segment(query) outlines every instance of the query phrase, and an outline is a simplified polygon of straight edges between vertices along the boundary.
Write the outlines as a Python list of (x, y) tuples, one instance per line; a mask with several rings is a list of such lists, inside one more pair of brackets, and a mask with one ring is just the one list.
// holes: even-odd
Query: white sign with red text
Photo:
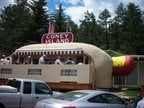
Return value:
[(41, 39), (41, 43), (60, 43), (73, 42), (74, 37), (72, 33), (70, 32), (62, 32), (58, 33), (47, 33), (43, 34)]

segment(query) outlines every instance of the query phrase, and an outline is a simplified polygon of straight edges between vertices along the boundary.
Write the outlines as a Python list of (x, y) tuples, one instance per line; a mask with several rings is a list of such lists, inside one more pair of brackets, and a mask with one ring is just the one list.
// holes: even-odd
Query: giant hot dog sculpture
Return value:
[(135, 66), (134, 58), (132, 56), (128, 55), (124, 56), (112, 57), (113, 63), (113, 70), (112, 75), (115, 76), (125, 76), (130, 74), (134, 68)]

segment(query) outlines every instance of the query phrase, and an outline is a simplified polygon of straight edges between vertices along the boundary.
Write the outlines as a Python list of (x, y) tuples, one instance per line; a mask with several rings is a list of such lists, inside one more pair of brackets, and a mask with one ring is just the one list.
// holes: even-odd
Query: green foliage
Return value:
[(87, 11), (87, 12), (84, 13), (85, 16), (83, 20), (80, 20), (80, 24), (79, 27), (68, 17), (70, 16), (65, 15), (62, 6), (62, 4), (59, 5), (59, 9), (54, 13), (52, 13), (53, 17), (51, 19), (51, 17), (48, 13), (45, 7), (47, 4), (46, 0), (40, 0), (36, 1), (34, 0), (29, 4), (28, 5), (27, 0), (24, 0), (14, 5), (10, 5), (6, 7), (2, 11), (0, 15), (0, 52), (5, 54), (7, 55), (11, 54), (14, 50), (24, 45), (35, 43), (40, 43), (42, 34), (48, 32), (48, 27), (49, 21), (53, 21), (55, 28), (55, 32), (60, 32), (71, 31), (74, 35), (74, 41), (79, 42), (89, 43), (97, 46), (105, 50), (113, 50), (118, 51), (124, 54), (143, 54), (144, 38), (144, 12), (140, 10), (139, 6), (137, 6), (133, 3), (129, 3), (126, 7), (121, 2), (118, 6), (115, 12), (117, 14), (116, 15), (113, 19), (110, 14), (109, 10), (105, 9), (100, 13), (98, 17), (100, 19), (96, 19), (95, 15), (91, 12), (91, 13)]
[(54, 24), (55, 28), (55, 31), (53, 32), (67, 32), (65, 31), (69, 32), (72, 32), (73, 33), (75, 37), (75, 41), (79, 41), (78, 36), (78, 26), (71, 20), (69, 16), (65, 15), (63, 11), (62, 4), (60, 4), (58, 9), (57, 9), (55, 14), (52, 14), (49, 19), (51, 19), (48, 21), (50, 21)]
[(122, 44), (124, 44), (123, 41), (124, 39), (125, 41), (125, 37), (123, 35), (123, 31), (122, 33), (123, 29), (123, 24), (126, 11), (126, 9), (122, 3), (120, 3), (117, 8), (115, 12), (116, 12), (116, 15), (114, 19), (113, 17), (113, 19), (109, 26), (110, 34), (109, 33), (110, 37), (109, 35), (110, 39), (109, 41), (110, 45), (110, 49), (114, 50), (118, 50), (122, 52), (123, 53), (125, 53), (123, 50)]
[(33, 0), (33, 1), (30, 5), (30, 7), (32, 11), (31, 15), (32, 14), (35, 25), (32, 32), (33, 32), (33, 34), (31, 38), (31, 39), (28, 40), (33, 40), (37, 42), (40, 42), (41, 40), (42, 33), (43, 35), (46, 31), (47, 33), (48, 21), (48, 17), (46, 8), (43, 7), (47, 5), (47, 4), (46, 0), (39, 0), (37, 1)]
[(106, 29), (107, 27), (108, 22), (108, 18), (110, 18), (111, 17), (110, 12), (106, 9), (105, 9), (100, 13), (99, 18), (99, 22), (101, 26), (102, 24), (102, 27)]
[(104, 49), (109, 49), (110, 44), (109, 43), (109, 37), (108, 30), (109, 20), (110, 22), (109, 18), (111, 17), (110, 12), (106, 9), (105, 9), (100, 13), (99, 18), (99, 20), (98, 21), (100, 25), (103, 29), (103, 38), (102, 36), (103, 41)]
[(115, 12), (116, 13), (116, 17), (114, 18), (116, 21), (117, 22), (120, 24), (123, 24), (124, 19), (126, 11), (126, 9), (122, 3), (120, 3), (117, 8)]
[(144, 38), (143, 34), (144, 30), (143, 32), (143, 26), (142, 15), (139, 7), (132, 3), (130, 3), (127, 7), (126, 15), (125, 15), (123, 27), (124, 34), (126, 41), (124, 41), (126, 46), (125, 46), (127, 50), (127, 52), (130, 52), (136, 54), (134, 53), (138, 53), (141, 54), (142, 52), (141, 53), (142, 49), (142, 43), (141, 43)]
[(98, 34), (100, 33), (100, 27), (98, 27), (95, 17), (93, 13), (89, 13), (88, 11), (86, 12), (85, 13), (85, 19), (80, 21), (82, 22), (81, 23), (79, 29), (79, 35), (78, 39), (80, 42), (89, 43), (99, 46), (100, 46), (101, 39), (100, 38)]
[(137, 88), (126, 88), (128, 89), (124, 91), (124, 95), (126, 96), (135, 97), (133, 98), (137, 97), (138, 93), (139, 95), (139, 89)]
[(111, 50), (104, 50), (112, 57), (121, 56), (125, 55), (117, 51)]
[[(33, 2), (30, 6), (26, 1), (22, 1), (17, 4), (13, 5), (10, 5), (3, 10), (0, 16), (0, 29), (1, 39), (0, 50), (1, 52), (6, 54), (7, 55), (11, 54), (14, 50), (24, 45), (30, 44), (32, 42), (32, 43), (36, 43), (40, 42), (41, 35), (46, 32), (45, 31), (44, 25), (47, 21), (46, 12), (43, 8), (44, 4), (45, 5), (47, 4), (43, 1), (45, 0), (40, 0), (36, 2)], [(31, 42), (30, 41), (31, 39)]]
[(0, 25), (1, 25), (1, 29), (0, 33), (2, 38), (2, 41), (0, 45), (1, 47), (1, 51), (8, 54), (12, 53), (14, 50), (23, 45), (24, 45), (25, 40), (29, 39), (30, 31), (33, 26), (33, 21), (32, 17), (29, 12), (29, 9), (27, 8), (27, 4), (24, 0), (24, 2), (19, 3), (21, 4), (11, 6), (11, 5), (5, 8), (6, 9), (2, 11)]
[(60, 4), (59, 7), (58, 11), (57, 9), (55, 16), (54, 14), (55, 24), (55, 32), (65, 32), (66, 30), (66, 17), (64, 13), (63, 12), (62, 4)]

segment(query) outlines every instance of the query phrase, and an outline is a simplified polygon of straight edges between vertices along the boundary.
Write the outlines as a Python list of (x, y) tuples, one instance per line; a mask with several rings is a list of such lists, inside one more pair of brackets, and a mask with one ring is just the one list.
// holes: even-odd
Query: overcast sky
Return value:
[[(71, 18), (75, 23), (79, 24), (79, 20), (82, 19), (83, 19), (84, 15), (84, 11), (85, 13), (88, 9), (89, 12), (93, 12), (97, 18), (99, 14), (99, 13), (103, 11), (104, 9), (108, 9), (111, 15), (114, 15), (116, 9), (119, 3), (122, 3), (126, 5), (130, 2), (132, 2), (141, 7), (142, 10), (144, 10), (144, 0), (47, 0), (48, 4), (47, 6), (48, 10), (50, 13), (54, 13), (56, 9), (57, 9), (59, 4), (61, 3), (64, 9), (64, 12), (71, 17)], [(3, 6), (7, 6), (9, 4), (13, 4), (14, 2), (14, 0), (0, 0), (0, 9), (4, 8), (3, 7)]]

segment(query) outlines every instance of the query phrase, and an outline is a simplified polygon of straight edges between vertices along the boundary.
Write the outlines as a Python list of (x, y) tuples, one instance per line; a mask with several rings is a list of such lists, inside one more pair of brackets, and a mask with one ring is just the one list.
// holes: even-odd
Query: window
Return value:
[(61, 76), (65, 76), (76, 77), (77, 75), (77, 69), (61, 69)]
[(89, 94), (85, 93), (79, 92), (70, 92), (65, 94), (64, 94), (54, 98), (56, 98), (56, 99), (68, 101), (73, 101), (81, 98)]
[(123, 101), (118, 97), (114, 95), (110, 94), (104, 94), (103, 97), (106, 101), (107, 99), (107, 103), (112, 104), (123, 104)]
[(35, 93), (38, 94), (49, 94), (50, 93), (50, 89), (48, 88), (46, 84), (40, 83), (36, 83), (35, 86)]
[(104, 103), (104, 101), (102, 95), (97, 95), (97, 96), (90, 98), (88, 101), (92, 103)]
[(31, 83), (29, 82), (24, 82), (24, 86), (23, 91), (24, 94), (31, 94)]
[(21, 82), (16, 80), (8, 80), (7, 84), (5, 85), (11, 86), (17, 88), (18, 92), (20, 91), (20, 86)]
[(0, 68), (0, 74), (12, 74), (12, 68)]
[(43, 70), (39, 69), (28, 69), (28, 75), (41, 75), (41, 71)]
[(89, 99), (88, 101), (92, 103), (102, 103), (115, 104), (123, 104), (123, 101), (118, 97), (114, 95), (110, 94), (102, 94), (95, 96)]

